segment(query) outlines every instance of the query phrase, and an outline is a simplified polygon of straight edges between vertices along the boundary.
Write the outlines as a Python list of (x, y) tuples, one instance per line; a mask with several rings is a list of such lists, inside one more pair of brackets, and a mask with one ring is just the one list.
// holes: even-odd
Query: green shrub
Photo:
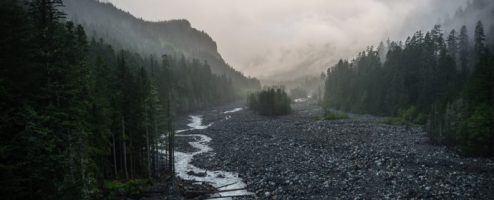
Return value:
[(407, 109), (403, 110), (400, 110), (398, 113), (398, 118), (399, 118), (404, 121), (415, 124), (425, 124), (427, 120), (427, 116), (424, 114), (418, 111), (416, 107), (414, 106), (412, 106)]
[(291, 100), (283, 89), (279, 88), (268, 88), (259, 92), (249, 95), (248, 100), (248, 105), (250, 109), (262, 115), (271, 116), (285, 115), (291, 113)]
[(107, 194), (111, 200), (115, 196), (117, 192), (122, 191), (123, 191), (129, 196), (137, 195), (143, 193), (144, 190), (151, 185), (150, 181), (146, 179), (134, 179), (126, 181), (114, 180), (105, 180), (103, 186), (104, 190), (109, 192), (109, 194)]
[(398, 115), (394, 117), (387, 117), (382, 120), (382, 124), (383, 123), (391, 125), (405, 125), (409, 126), (415, 124), (425, 124), (427, 121), (427, 115), (421, 113), (417, 110), (415, 106), (412, 106), (407, 109), (401, 109), (398, 111)]
[(447, 104), (445, 113), (444, 114), (444, 139), (446, 143), (451, 144), (457, 144), (460, 140), (460, 134), (462, 129), (464, 118), (464, 113), (466, 113), (466, 111), (464, 103), (462, 99), (459, 99), (453, 102), (454, 103)]
[(327, 120), (334, 120), (347, 119), (349, 118), (348, 114), (344, 113), (345, 112), (341, 112), (335, 111), (325, 110), (324, 115), (324, 119)]
[(382, 122), (383, 123), (391, 125), (409, 125), (410, 123), (402, 118), (398, 117), (387, 117), (383, 119)]
[(491, 106), (485, 105), (481, 105), (476, 107), (474, 112), (465, 120), (462, 131), (462, 146), (465, 153), (469, 155), (488, 156), (494, 156), (494, 110)]

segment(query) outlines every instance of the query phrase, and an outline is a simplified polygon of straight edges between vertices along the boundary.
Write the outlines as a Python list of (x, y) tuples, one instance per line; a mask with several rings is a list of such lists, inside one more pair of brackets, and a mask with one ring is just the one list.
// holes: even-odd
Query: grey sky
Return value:
[(107, 0), (118, 7), (144, 19), (153, 21), (175, 19), (188, 19), (194, 28), (206, 31), (218, 44), (219, 51), (227, 62), (237, 69), (248, 75), (263, 77), (279, 74), (295, 73), (300, 75), (311, 73), (319, 73), (342, 57), (347, 58), (352, 56), (369, 45), (376, 45), (382, 40), (389, 38), (393, 40), (401, 39), (419, 29), (429, 29), (434, 25), (453, 13), (460, 5), (464, 5), (468, 0)]

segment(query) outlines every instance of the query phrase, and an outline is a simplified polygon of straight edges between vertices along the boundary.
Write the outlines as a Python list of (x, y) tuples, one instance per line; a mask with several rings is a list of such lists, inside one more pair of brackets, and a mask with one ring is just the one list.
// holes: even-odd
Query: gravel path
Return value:
[[(392, 199), (494, 199), (494, 161), (490, 159), (466, 158), (444, 147), (430, 145), (423, 131), (419, 128), (387, 125), (380, 123), (380, 119), (370, 116), (352, 115), (351, 119), (332, 121), (317, 120), (320, 111), (319, 107), (303, 103), (296, 103), (292, 115), (274, 118), (259, 116), (246, 109), (239, 111), (225, 114), (224, 111), (231, 110), (239, 106), (226, 106), (195, 114), (204, 115), (204, 123), (214, 122), (208, 129), (190, 131), (195, 134), (203, 134), (212, 138), (210, 145), (213, 151), (195, 157), (192, 164), (203, 169), (237, 172), (247, 185), (248, 190), (255, 193), (258, 199)], [(186, 140), (179, 140), (179, 147), (188, 145)], [(188, 122), (184, 119), (180, 121), (179, 127), (183, 127)]]

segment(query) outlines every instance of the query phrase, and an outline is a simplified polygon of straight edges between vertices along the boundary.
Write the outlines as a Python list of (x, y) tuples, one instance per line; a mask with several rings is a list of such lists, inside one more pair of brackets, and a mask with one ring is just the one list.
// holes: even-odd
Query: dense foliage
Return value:
[(0, 4), (0, 67), (0, 196), (4, 199), (99, 199), (105, 180), (149, 179), (164, 175), (165, 169), (172, 174), (173, 168), (173, 154), (164, 155), (158, 152), (173, 152), (173, 131), (172, 120), (175, 113), (231, 101), (235, 96), (229, 77), (213, 75), (208, 64), (194, 60), (165, 56), (158, 59), (152, 56), (143, 57), (129, 50), (116, 50), (101, 40), (88, 40), (82, 27), (64, 19), (64, 14), (57, 9), (62, 5), (61, 0), (34, 0), (30, 1), (2, 0)]
[(271, 116), (285, 115), (291, 113), (291, 100), (286, 93), (282, 88), (268, 88), (256, 93), (250, 94), (248, 98), (248, 102), (249, 108), (258, 113), (262, 115)]
[(327, 120), (335, 120), (348, 119), (349, 117), (347, 113), (339, 111), (337, 111), (329, 109), (325, 109), (323, 115), (322, 119)]
[[(445, 38), (439, 24), (425, 34), (419, 31), (407, 39), (404, 44), (400, 42), (388, 42), (387, 48), (382, 42), (376, 51), (371, 47), (361, 53), (352, 61), (340, 60), (335, 66), (328, 69), (325, 90), (325, 106), (354, 112), (369, 113), (380, 115), (395, 115), (405, 116), (410, 120), (416, 123), (427, 124), (427, 128), (434, 142), (453, 144), (461, 144), (465, 152), (478, 155), (494, 155), (494, 103), (494, 57), (488, 49), (482, 23), (478, 22), (476, 26), (472, 45), (464, 25), (459, 32), (452, 30)], [(381, 56), (387, 51), (386, 56)]]

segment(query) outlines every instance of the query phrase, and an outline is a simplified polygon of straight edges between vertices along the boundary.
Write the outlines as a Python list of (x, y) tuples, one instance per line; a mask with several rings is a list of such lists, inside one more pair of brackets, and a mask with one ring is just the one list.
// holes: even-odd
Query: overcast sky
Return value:
[(438, 23), (454, 13), (459, 6), (466, 4), (467, 0), (104, 0), (110, 2), (118, 7), (144, 19), (154, 21), (176, 19), (186, 19), (190, 21), (193, 27), (206, 32), (217, 42), (219, 51), (227, 62), (237, 69), (248, 75), (260, 77), (291, 73), (320, 73), (340, 58), (348, 58), (370, 45), (377, 45), (380, 41), (389, 38), (393, 40), (402, 39), (419, 29), (430, 29), (434, 23)]

